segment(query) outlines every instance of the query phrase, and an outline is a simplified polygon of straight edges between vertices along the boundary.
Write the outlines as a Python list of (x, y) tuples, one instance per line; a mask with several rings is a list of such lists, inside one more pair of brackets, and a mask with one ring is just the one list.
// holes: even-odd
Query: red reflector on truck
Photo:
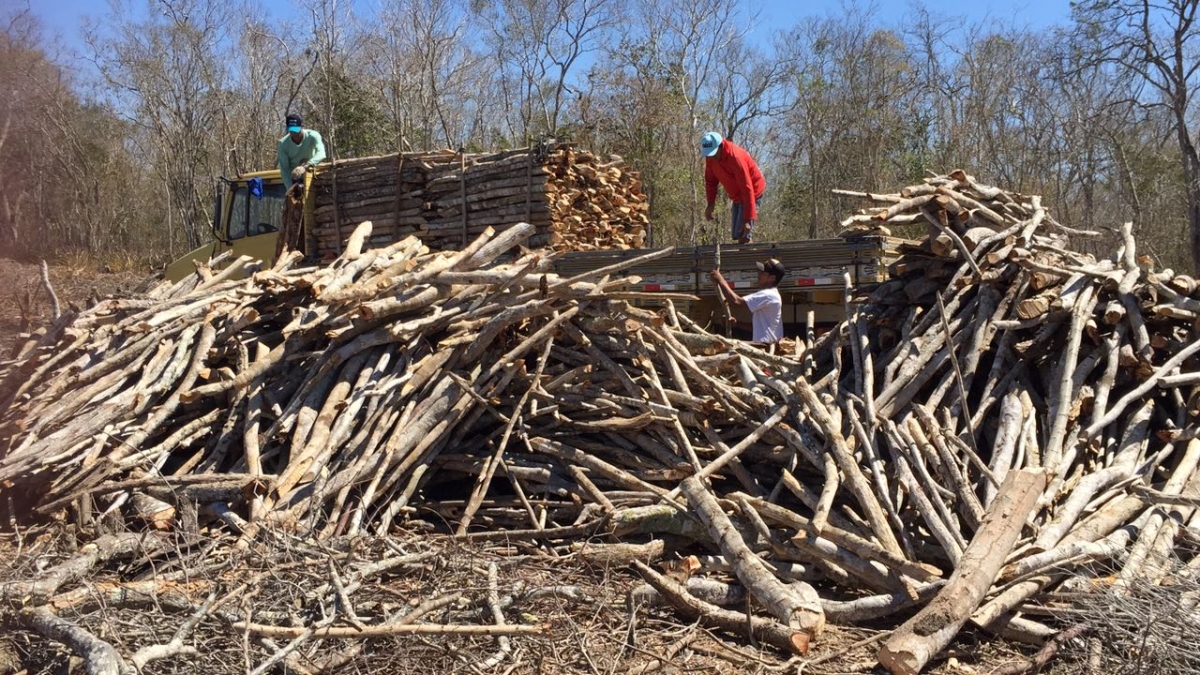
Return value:
[(796, 280), (796, 285), (801, 286), (811, 286), (815, 285), (815, 279), (811, 278), (801, 278)]

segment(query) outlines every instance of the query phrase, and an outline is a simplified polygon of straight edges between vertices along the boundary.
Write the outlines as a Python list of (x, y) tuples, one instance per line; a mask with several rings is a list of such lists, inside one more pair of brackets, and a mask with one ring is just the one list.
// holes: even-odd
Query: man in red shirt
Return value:
[(757, 217), (758, 206), (766, 186), (763, 176), (755, 161), (747, 151), (715, 132), (707, 132), (701, 139), (701, 150), (705, 160), (705, 189), (707, 204), (705, 215), (706, 220), (712, 221), (714, 204), (716, 200), (718, 183), (724, 187), (732, 203), (731, 212), (732, 237), (737, 243), (746, 244), (751, 243), (753, 227)]

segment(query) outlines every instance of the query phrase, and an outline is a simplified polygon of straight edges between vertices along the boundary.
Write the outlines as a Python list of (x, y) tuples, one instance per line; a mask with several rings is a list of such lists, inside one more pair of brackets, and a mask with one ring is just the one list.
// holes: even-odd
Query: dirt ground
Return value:
[[(591, 567), (581, 559), (522, 544), (475, 545), (417, 531), (397, 531), (391, 545), (409, 552), (426, 550), (436, 555), (413, 572), (385, 575), (355, 594), (361, 607), (396, 608), (444, 595), (478, 596), (488, 565), (498, 565), (500, 594), (510, 596), (554, 588), (572, 588), (571, 595), (553, 595), (515, 607), (507, 613), (527, 624), (542, 624), (549, 630), (544, 636), (512, 637), (512, 655), (487, 670), (477, 667), (497, 651), (495, 639), (464, 636), (394, 636), (373, 641), (335, 672), (385, 674), (508, 673), (524, 675), (594, 675), (632, 672), (669, 674), (828, 675), (859, 672), (886, 675), (873, 656), (886, 631), (829, 625), (805, 657), (795, 657), (684, 621), (668, 608), (644, 608), (631, 617), (625, 604), (627, 593), (642, 582), (631, 569)], [(236, 609), (256, 614), (285, 613), (303, 606), (303, 592), (327, 582), (326, 566), (307, 558), (259, 560), (252, 550), (243, 555), (229, 554), (232, 537), (203, 544), (217, 562), (209, 569), (196, 565), (188, 583), (202, 589), (191, 594), (198, 607), (211, 583), (226, 592), (243, 580), (266, 576)], [(185, 616), (154, 606), (101, 606), (84, 609), (62, 608), (61, 615), (117, 644), (126, 655), (145, 645), (168, 641)], [(272, 652), (243, 641), (243, 636), (214, 617), (201, 623), (188, 640), (203, 649), (195, 655), (157, 661), (146, 673), (245, 673), (245, 662), (262, 663)], [(0, 673), (78, 673), (80, 661), (60, 645), (34, 633), (0, 608)], [(1021, 663), (1032, 651), (966, 631), (926, 672), (944, 675), (987, 675)], [(41, 537), (27, 532), (20, 552), (11, 533), (0, 534), (0, 584), (34, 576), (38, 559), (61, 560), (70, 555), (70, 545), (57, 551), (43, 542), (58, 537), (49, 532)], [(153, 569), (137, 557), (91, 575), (84, 585), (98, 588), (171, 574), (170, 566)], [(347, 648), (352, 641), (332, 640), (304, 645), (303, 660), (316, 659)], [(1037, 672), (1062, 675), (1084, 671), (1068, 656)], [(330, 562), (346, 563), (346, 555), (330, 549)], [(167, 581), (168, 590), (178, 593), (190, 585)], [(355, 555), (369, 559), (368, 543)]]
[[(0, 257), (0, 359), (8, 358), (20, 335), (47, 324), (52, 318), (51, 298), (42, 281), (39, 265), (21, 263)], [(66, 311), (72, 307), (82, 309), (95, 300), (111, 296), (128, 296), (154, 275), (152, 270), (128, 271), (113, 271), (97, 268), (56, 265), (49, 268), (50, 285), (58, 299), (61, 310)]]
[[(553, 620), (565, 629), (558, 639), (526, 642), (526, 661), (511, 672), (609, 673), (623, 671), (667, 653), (674, 654), (656, 670), (665, 673), (851, 673), (883, 673), (873, 659), (881, 631), (831, 626), (806, 659), (788, 661), (786, 656), (715, 637), (693, 625), (678, 622), (668, 610), (653, 613), (641, 622), (639, 644), (632, 648), (624, 642), (627, 620), (622, 604), (625, 593), (640, 582), (632, 570), (595, 570), (578, 561), (547, 559), (542, 565), (532, 564), (527, 556), (523, 562), (509, 562), (508, 577), (524, 577), (523, 583), (533, 587), (568, 580), (584, 589), (591, 601), (557, 608)], [(0, 258), (0, 362), (10, 358), (22, 335), (50, 323), (51, 303), (37, 266)], [(49, 269), (50, 282), (63, 310), (84, 308), (100, 298), (135, 294), (152, 280), (152, 271), (120, 271), (55, 265)], [(1034, 650), (966, 631), (927, 673), (991, 674), (1023, 662)], [(26, 667), (20, 672), (67, 672), (71, 669), (62, 650), (23, 631), (0, 639), (0, 673), (10, 672), (14, 660)], [(443, 541), (442, 557), (457, 563), (443, 566), (441, 578), (424, 580), (441, 588), (474, 583), (462, 577), (461, 570), (472, 569), (485, 560), (504, 560), (496, 551), (460, 549), (451, 541)], [(413, 659), (401, 659), (403, 672), (452, 672), (457, 668), (441, 669), (437, 658), (449, 658), (426, 641), (424, 649), (396, 644), (397, 650), (411, 652)], [(20, 577), (22, 567), (11, 532), (0, 533), (0, 581)], [(1069, 658), (1054, 661), (1044, 672), (1079, 672)], [(355, 664), (354, 672), (383, 672), (368, 660)], [(13, 660), (11, 651), (24, 656)]]

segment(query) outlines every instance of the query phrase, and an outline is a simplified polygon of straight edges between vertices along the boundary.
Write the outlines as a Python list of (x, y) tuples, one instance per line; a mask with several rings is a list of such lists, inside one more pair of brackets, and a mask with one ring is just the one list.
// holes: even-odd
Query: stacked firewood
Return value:
[[(781, 444), (800, 432), (772, 432), (788, 412), (771, 388), (798, 374), (798, 364), (711, 336), (680, 317), (642, 311), (630, 304), (646, 295), (621, 290), (637, 280), (602, 281), (622, 268), (672, 253), (670, 248), (564, 280), (551, 273), (552, 254), (535, 250), (493, 265), (534, 232), (524, 223), (496, 234), (489, 231), (461, 251), (432, 253), (415, 237), (378, 249), (363, 249), (371, 224), (363, 223), (333, 266), (297, 269), (299, 254), (284, 256), (269, 270), (243, 258), (219, 273), (203, 267), (194, 277), (134, 300), (110, 300), (54, 326), (3, 371), (0, 476), (12, 519), (71, 514), (84, 532), (97, 532), (112, 513), (125, 513), (139, 528), (193, 536), (227, 527), (249, 541), (293, 547), (293, 534), (328, 541), (361, 534), (385, 535), (421, 510), (465, 538), (516, 537), (519, 527), (568, 548), (592, 536), (630, 541), (685, 524), (675, 503), (691, 499), (719, 536), (736, 536), (702, 477), (718, 478), (730, 469), (753, 486), (776, 480), (788, 458)], [(800, 651), (804, 629), (816, 633), (823, 619), (816, 595), (774, 581), (761, 590), (788, 625), (764, 619), (756, 630), (769, 643)], [(14, 603), (33, 596), (41, 614), (20, 614), (32, 630), (42, 631), (54, 606), (68, 606), (57, 568), (48, 580), (0, 584), (0, 595)], [(107, 539), (68, 564), (70, 580), (113, 553)], [(253, 630), (269, 635), (298, 634), (293, 627), (256, 624)], [(365, 625), (362, 634), (398, 634), (390, 627)], [(630, 556), (595, 546), (587, 555)], [(760, 563), (752, 569), (767, 582), (770, 569)], [(204, 602), (189, 609), (204, 617)]]
[(367, 246), (381, 247), (410, 235), (418, 236), (433, 250), (460, 249), (489, 227), (500, 229), (516, 222), (527, 222), (537, 227), (528, 244), (566, 250), (641, 248), (647, 224), (647, 202), (637, 173), (616, 156), (608, 161), (568, 144), (538, 146), (493, 154), (444, 152), (412, 153), (338, 161), (323, 169), (314, 180), (314, 235), (318, 253), (325, 259), (335, 258), (358, 223), (370, 219), (375, 226)]
[[(1194, 327), (1200, 305), (1190, 278), (1148, 268), (1127, 228), (1121, 252), (1106, 262), (1071, 252), (1063, 229), (1034, 198), (1003, 192), (957, 172), (892, 195), (875, 194), (863, 222), (926, 222), (932, 235), (897, 263), (897, 277), (854, 305), (849, 319), (798, 357), (774, 355), (709, 333), (672, 309), (647, 312), (617, 272), (669, 250), (565, 279), (551, 273), (552, 253), (514, 249), (537, 230), (531, 223), (483, 234), (460, 251), (432, 252), (416, 237), (367, 251), (370, 224), (360, 225), (332, 266), (300, 269), (295, 256), (258, 271), (246, 259), (219, 273), (208, 270), (138, 300), (111, 300), (54, 326), (0, 374), (0, 485), (23, 518), (71, 513), (86, 528), (99, 512), (124, 514), (150, 531), (231, 531), (243, 546), (389, 532), (419, 517), (464, 540), (537, 541), (555, 553), (636, 568), (649, 585), (630, 592), (632, 608), (663, 603), (717, 631), (803, 654), (827, 623), (894, 627), (877, 656), (893, 672), (919, 672), (967, 625), (1029, 641), (1046, 640), (1064, 625), (1055, 615), (1083, 591), (1129, 593), (1138, 586), (1193, 578), (1199, 455), (1193, 387), (1200, 380)], [(304, 628), (293, 623), (255, 629), (287, 635)], [(349, 610), (354, 630), (383, 630)], [(0, 587), (10, 599), (28, 588)]]

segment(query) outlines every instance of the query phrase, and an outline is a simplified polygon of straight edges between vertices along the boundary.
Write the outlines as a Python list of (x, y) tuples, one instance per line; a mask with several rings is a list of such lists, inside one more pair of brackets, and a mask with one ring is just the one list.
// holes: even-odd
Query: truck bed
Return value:
[[(828, 327), (845, 317), (843, 302), (844, 272), (849, 274), (851, 283), (855, 288), (870, 287), (888, 279), (888, 265), (899, 257), (899, 247), (909, 241), (901, 238), (873, 236), (772, 242), (746, 245), (730, 244), (721, 246), (721, 270), (736, 292), (743, 295), (757, 289), (757, 270), (755, 263), (768, 258), (778, 258), (789, 271), (779, 288), (783, 302), (783, 318), (787, 334), (794, 335), (806, 328)], [(714, 324), (723, 314), (716, 291), (708, 276), (715, 265), (716, 246), (677, 247), (671, 255), (627, 269), (618, 275), (639, 278), (629, 289), (649, 292), (682, 293), (697, 296), (695, 301), (675, 302), (677, 308), (703, 324)], [(565, 252), (556, 262), (556, 271), (562, 276), (572, 276), (643, 255), (654, 249)], [(738, 321), (749, 321), (749, 313), (739, 308), (734, 313)], [(658, 303), (648, 300), (638, 304), (649, 305)]]
[[(898, 257), (900, 245), (907, 241), (901, 238), (877, 236), (771, 242), (745, 245), (731, 244), (721, 246), (722, 270), (727, 280), (739, 291), (753, 290), (757, 283), (756, 262), (775, 257), (787, 267), (788, 273), (780, 287), (781, 292), (840, 290), (844, 287), (843, 272), (848, 272), (854, 286), (880, 283), (887, 279), (887, 265)], [(703, 296), (716, 294), (707, 274), (716, 266), (716, 246), (677, 247), (672, 255), (630, 268), (623, 275), (640, 277), (640, 282), (631, 286), (635, 290), (682, 292)], [(653, 249), (566, 252), (555, 263), (559, 275), (570, 276), (646, 254)]]

